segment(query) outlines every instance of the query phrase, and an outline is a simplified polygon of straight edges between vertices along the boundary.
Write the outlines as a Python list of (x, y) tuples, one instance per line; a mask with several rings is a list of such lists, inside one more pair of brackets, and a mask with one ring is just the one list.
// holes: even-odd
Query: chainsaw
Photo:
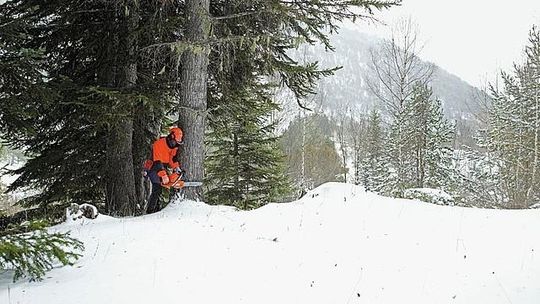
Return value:
[(171, 188), (176, 189), (181, 189), (185, 187), (199, 187), (203, 185), (203, 183), (198, 181), (186, 181), (182, 180), (183, 174), (183, 172), (179, 173), (181, 174), (175, 173), (171, 174), (169, 177), (170, 182), (162, 186), (169, 189)]

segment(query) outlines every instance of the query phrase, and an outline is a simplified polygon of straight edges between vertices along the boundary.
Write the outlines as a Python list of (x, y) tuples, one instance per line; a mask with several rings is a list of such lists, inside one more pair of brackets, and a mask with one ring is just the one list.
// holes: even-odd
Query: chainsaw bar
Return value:
[(203, 185), (203, 183), (202, 182), (192, 181), (185, 181), (184, 183), (184, 187), (198, 187)]

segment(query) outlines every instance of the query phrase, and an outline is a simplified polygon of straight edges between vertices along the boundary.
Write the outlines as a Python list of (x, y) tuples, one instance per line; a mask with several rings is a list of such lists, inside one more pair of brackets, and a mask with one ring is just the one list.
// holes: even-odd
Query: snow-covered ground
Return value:
[(157, 214), (135, 218), (115, 219), (100, 215), (98, 219), (67, 223), (53, 228), (62, 231), (71, 230), (73, 236), (84, 241), (86, 248), (84, 256), (75, 266), (54, 269), (43, 282), (12, 282), (7, 272), (0, 276), (0, 303), (273, 303), (344, 303), (490, 303), (540, 303), (540, 210), (511, 211), (471, 209), (433, 205), (410, 200), (396, 200), (367, 193), (359, 186), (331, 183), (314, 190), (299, 201), (288, 204), (271, 204), (251, 212), (239, 212), (227, 207), (211, 206), (194, 202), (180, 202)]

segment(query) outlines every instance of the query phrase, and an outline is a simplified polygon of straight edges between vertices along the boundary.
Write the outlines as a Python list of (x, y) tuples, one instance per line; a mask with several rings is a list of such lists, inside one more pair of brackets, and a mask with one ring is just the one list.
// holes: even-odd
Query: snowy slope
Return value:
[(135, 218), (117, 219), (100, 216), (97, 220), (65, 224), (54, 228), (62, 231), (71, 230), (74, 236), (84, 241), (86, 246), (85, 256), (74, 266), (54, 269), (44, 281), (11, 283), (9, 273), (0, 276), (0, 303), (282, 303), (532, 303), (540, 303), (540, 210), (508, 211), (471, 209), (436, 206), (415, 201), (390, 199), (367, 193), (359, 186), (332, 183), (324, 185), (305, 196), (302, 200), (288, 204), (272, 204), (250, 212), (239, 212), (227, 207), (215, 207), (193, 202), (183, 202), (170, 207), (158, 214)]

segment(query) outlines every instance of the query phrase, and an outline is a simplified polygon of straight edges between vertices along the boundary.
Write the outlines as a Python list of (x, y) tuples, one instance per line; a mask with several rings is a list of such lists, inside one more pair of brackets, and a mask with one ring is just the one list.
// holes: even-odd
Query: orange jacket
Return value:
[(176, 156), (178, 149), (177, 147), (171, 149), (167, 144), (167, 137), (162, 137), (155, 141), (152, 146), (153, 161), (159, 177), (161, 177), (167, 174), (166, 170), (164, 165), (168, 165), (170, 168), (175, 169), (181, 166), (176, 158)]

